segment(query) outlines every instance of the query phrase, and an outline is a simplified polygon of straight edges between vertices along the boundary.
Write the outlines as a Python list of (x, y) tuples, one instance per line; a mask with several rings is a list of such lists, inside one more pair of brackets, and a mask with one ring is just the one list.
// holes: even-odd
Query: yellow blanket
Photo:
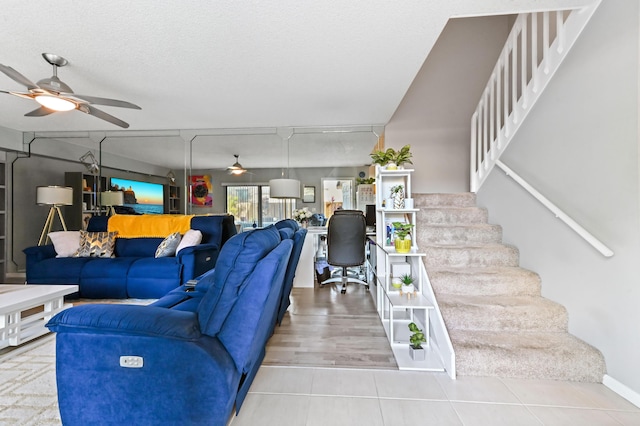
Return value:
[(191, 218), (195, 215), (120, 215), (116, 214), (109, 218), (108, 223), (108, 232), (118, 232), (118, 238), (155, 237), (165, 237), (175, 232), (179, 232), (183, 234), (190, 229)]

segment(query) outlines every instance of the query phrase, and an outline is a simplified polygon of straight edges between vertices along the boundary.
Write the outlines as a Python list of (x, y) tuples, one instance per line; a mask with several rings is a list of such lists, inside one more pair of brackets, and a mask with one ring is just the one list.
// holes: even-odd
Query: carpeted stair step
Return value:
[(439, 267), (475, 267), (518, 266), (519, 262), (519, 253), (516, 247), (500, 244), (483, 244), (481, 245), (455, 246), (420, 246), (420, 250), (425, 252), (424, 262), (427, 269), (432, 266)]
[(565, 308), (559, 304), (538, 296), (465, 296), (440, 294), (437, 299), (449, 330), (516, 331), (531, 331), (566, 332), (568, 327), (568, 316)]
[(601, 382), (605, 372), (605, 364), (602, 355), (598, 350), (579, 339), (567, 333), (533, 332), (499, 332), (452, 330), (450, 334), (455, 349), (457, 374), (471, 376), (492, 376), (529, 379), (545, 379), (590, 382)]
[(429, 207), (476, 207), (476, 193), (430, 193), (428, 194), (413, 194), (414, 200), (414, 207), (418, 208)]
[(418, 212), (417, 219), (418, 225), (445, 224), (485, 224), (488, 220), (488, 214), (486, 209), (475, 207), (442, 207), (440, 208), (423, 208)]
[(501, 295), (511, 296), (540, 295), (541, 284), (539, 275), (531, 271), (518, 267), (496, 267), (492, 268), (485, 267), (481, 268), (429, 268), (429, 279), (436, 295), (442, 294), (459, 295), (482, 295), (486, 296)]
[(500, 226), (487, 224), (459, 225), (432, 225), (419, 222), (417, 228), (417, 239), (421, 242), (421, 246), (428, 245), (456, 245), (469, 244), (492, 243), (500, 243), (502, 239), (502, 230)]

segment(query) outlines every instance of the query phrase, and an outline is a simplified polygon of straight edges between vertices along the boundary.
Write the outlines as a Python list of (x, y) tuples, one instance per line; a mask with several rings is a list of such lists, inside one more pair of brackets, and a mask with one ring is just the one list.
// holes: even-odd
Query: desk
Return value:
[[(311, 226), (307, 228), (307, 232), (296, 271), (294, 279), (293, 287), (298, 288), (313, 288), (315, 277), (315, 264), (317, 257), (322, 257), (327, 258), (326, 245), (323, 247), (319, 237), (326, 236), (328, 228), (319, 226)], [(368, 232), (366, 236), (370, 237), (375, 236), (375, 232)], [(321, 247), (325, 250), (319, 253)]]
[(313, 226), (307, 227), (307, 232), (294, 278), (293, 287), (298, 288), (314, 288), (315, 272), (315, 264), (316, 254), (320, 246), (319, 241), (319, 237), (327, 234), (327, 227)]

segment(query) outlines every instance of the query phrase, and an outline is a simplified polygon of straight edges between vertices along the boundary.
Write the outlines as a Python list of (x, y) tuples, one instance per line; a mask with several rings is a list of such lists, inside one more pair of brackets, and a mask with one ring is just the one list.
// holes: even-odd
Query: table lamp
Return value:
[(106, 191), (100, 193), (100, 205), (108, 207), (107, 212), (107, 216), (110, 216), (116, 214), (114, 206), (120, 206), (124, 204), (124, 193), (121, 191)]
[(60, 209), (60, 206), (69, 205), (73, 205), (73, 189), (70, 187), (54, 186), (40, 186), (36, 188), (36, 204), (41, 205), (47, 205), (51, 207), (40, 237), (38, 245), (47, 244), (56, 213), (58, 214), (63, 229), (67, 232), (67, 227)]

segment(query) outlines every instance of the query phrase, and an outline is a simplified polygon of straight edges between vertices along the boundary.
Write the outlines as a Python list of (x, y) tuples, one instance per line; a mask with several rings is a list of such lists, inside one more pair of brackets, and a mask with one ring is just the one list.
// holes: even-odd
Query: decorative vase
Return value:
[(307, 220), (303, 220), (301, 223), (301, 227), (306, 229), (307, 227), (308, 229), (308, 222)]
[(411, 249), (411, 240), (407, 239), (403, 239), (397, 238), (394, 241), (394, 243), (395, 249), (397, 253), (409, 253)]
[(394, 193), (393, 196), (393, 208), (396, 209), (404, 209), (405, 205), (404, 189), (399, 191)]
[(389, 162), (391, 163), (387, 163), (386, 167), (385, 165), (386, 170), (397, 170), (398, 168), (396, 164), (397, 163), (395, 163)]
[(415, 346), (409, 345), (409, 348), (411, 359), (415, 361), (424, 361), (425, 359), (425, 349), (421, 347), (417, 348), (413, 347)]
[(402, 283), (400, 279), (401, 278), (392, 278), (392, 280), (391, 284), (394, 288), (399, 289), (402, 287)]

